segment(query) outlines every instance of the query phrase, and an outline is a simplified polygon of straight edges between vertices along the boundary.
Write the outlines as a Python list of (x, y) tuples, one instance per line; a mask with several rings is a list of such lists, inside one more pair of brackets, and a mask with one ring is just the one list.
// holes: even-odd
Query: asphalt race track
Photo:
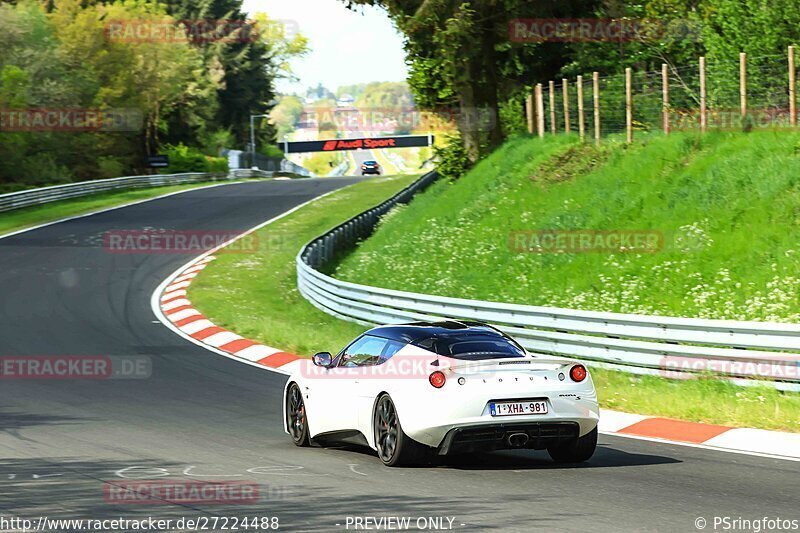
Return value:
[[(797, 518), (800, 463), (603, 435), (595, 458), (581, 467), (556, 467), (544, 453), (500, 453), (432, 468), (387, 469), (369, 451), (356, 447), (296, 449), (281, 428), (281, 393), (285, 377), (216, 355), (184, 340), (157, 321), (150, 308), (150, 296), (162, 280), (191, 257), (177, 254), (133, 255), (108, 253), (103, 247), (103, 232), (119, 229), (244, 230), (323, 193), (354, 182), (353, 177), (234, 184), (198, 190), (53, 225), (0, 240), (0, 356), (150, 356), (153, 374), (147, 379), (85, 380), (81, 381), (0, 379), (0, 515), (24, 518), (83, 518), (278, 517), (282, 531), (344, 531), (348, 517), (375, 516), (450, 517), (453, 530), (500, 529), (507, 531), (620, 531), (625, 530), (696, 531), (695, 519), (705, 517), (710, 531), (714, 516)], [(245, 480), (265, 487), (266, 502), (245, 504), (107, 503), (103, 484), (135, 479)]]

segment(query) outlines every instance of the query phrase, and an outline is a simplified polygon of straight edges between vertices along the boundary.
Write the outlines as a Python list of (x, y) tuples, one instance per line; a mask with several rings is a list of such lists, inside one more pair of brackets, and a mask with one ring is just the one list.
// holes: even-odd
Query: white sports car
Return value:
[(596, 448), (599, 411), (595, 388), (586, 368), (578, 362), (527, 353), (518, 343), (492, 326), (474, 322), (446, 322), (377, 326), (357, 338), (334, 357), (328, 352), (317, 353), (311, 361), (305, 361), (287, 382), (284, 397), (284, 428), (298, 446), (309, 446), (311, 439), (357, 437), (378, 452), (379, 459), (388, 466), (421, 463), (430, 453), (442, 455), (503, 449), (546, 449), (556, 462), (583, 462), (592, 456)]

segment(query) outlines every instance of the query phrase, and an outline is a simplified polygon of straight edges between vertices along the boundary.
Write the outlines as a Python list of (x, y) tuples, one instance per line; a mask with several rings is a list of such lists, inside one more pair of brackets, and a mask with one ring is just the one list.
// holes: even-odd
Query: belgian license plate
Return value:
[(493, 416), (508, 416), (519, 415), (546, 414), (548, 409), (546, 401), (526, 401), (522, 402), (506, 402), (490, 403), (490, 414)]

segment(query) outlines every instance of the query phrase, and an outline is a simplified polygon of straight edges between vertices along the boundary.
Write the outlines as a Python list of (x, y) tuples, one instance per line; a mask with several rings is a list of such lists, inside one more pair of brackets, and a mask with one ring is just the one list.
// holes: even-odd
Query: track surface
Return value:
[[(594, 458), (582, 468), (555, 467), (541, 451), (533, 454), (496, 453), (477, 460), (429, 469), (386, 469), (370, 452), (356, 447), (296, 449), (280, 428), (280, 396), (285, 377), (233, 361), (198, 348), (155, 321), (149, 305), (150, 294), (167, 275), (190, 258), (184, 255), (115, 255), (103, 251), (102, 236), (106, 230), (159, 228), (244, 230), (318, 195), (356, 180), (351, 178), (281, 181), (229, 185), (194, 191), (35, 230), (0, 241), (0, 356), (43, 355), (149, 355), (153, 361), (152, 377), (145, 380), (75, 381), (0, 380), (0, 516), (70, 518), (240, 516), (279, 516), (283, 531), (343, 530), (348, 516), (448, 516), (456, 530), (496, 528), (506, 531), (609, 531), (632, 530), (695, 531), (695, 517), (798, 518), (799, 463), (605, 436)], [(111, 505), (103, 500), (103, 481), (121, 481), (123, 477), (252, 481), (274, 487), (272, 500), (255, 505)]]

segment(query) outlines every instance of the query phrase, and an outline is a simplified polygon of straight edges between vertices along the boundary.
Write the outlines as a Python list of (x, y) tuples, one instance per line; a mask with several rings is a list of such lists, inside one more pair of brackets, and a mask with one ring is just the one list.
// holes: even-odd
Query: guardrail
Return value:
[[(236, 169), (229, 172), (205, 173), (189, 173), (133, 176), (73, 183), (20, 191), (0, 195), (0, 212), (61, 200), (85, 196), (110, 191), (153, 187), (207, 181), (218, 181), (249, 178), (265, 178), (272, 177), (276, 172), (246, 169)], [(292, 170), (286, 170), (287, 173), (294, 174)]]
[(775, 323), (708, 320), (584, 311), (443, 297), (380, 288), (340, 281), (318, 270), (371, 234), (382, 216), (398, 204), (408, 202), (414, 194), (436, 179), (436, 173), (432, 172), (380, 205), (352, 218), (309, 243), (299, 253), (296, 260), (298, 284), (301, 294), (319, 309), (338, 317), (366, 325), (447, 319), (475, 320), (494, 324), (516, 338), (527, 349), (533, 352), (580, 359), (588, 363), (643, 374), (654, 374), (677, 378), (689, 377), (697, 373), (711, 373), (744, 385), (766, 382), (782, 390), (800, 391), (800, 325)]

